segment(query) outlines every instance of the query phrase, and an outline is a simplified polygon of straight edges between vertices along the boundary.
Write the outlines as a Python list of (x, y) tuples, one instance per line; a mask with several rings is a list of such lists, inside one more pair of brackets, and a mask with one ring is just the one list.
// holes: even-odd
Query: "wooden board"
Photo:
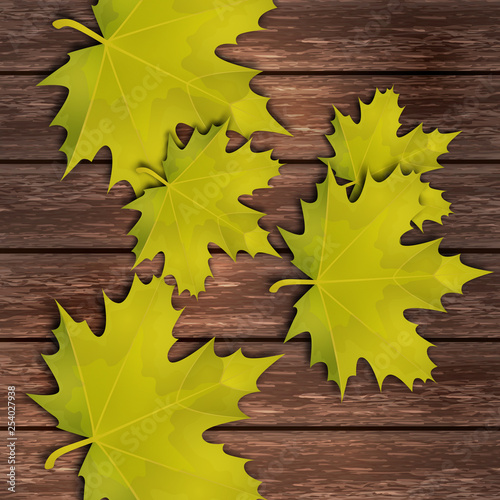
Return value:
[[(402, 94), (401, 104), (406, 106), (401, 133), (407, 132), (424, 121), (426, 132), (436, 128), (443, 132), (465, 130), (450, 146), (450, 154), (445, 157), (449, 160), (499, 160), (497, 140), (500, 130), (500, 76), (491, 75), (485, 76), (398, 76), (390, 75), (345, 76), (315, 75), (303, 76), (277, 75), (273, 76), (259, 75), (252, 80), (252, 86), (255, 91), (270, 98), (269, 109), (294, 137), (257, 132), (253, 144), (257, 150), (274, 149), (274, 157), (284, 160), (311, 160), (334, 155), (325, 137), (332, 132), (333, 104), (345, 114), (359, 115), (358, 98), (370, 102), (376, 88), (384, 89), (394, 87), (397, 92)], [(0, 160), (51, 160), (64, 161), (64, 155), (57, 152), (64, 140), (65, 132), (61, 127), (48, 128), (67, 92), (60, 87), (36, 87), (40, 76), (0, 75), (0, 88), (2, 92), (0, 135)], [(98, 158), (106, 158), (105, 150)]]
[[(354, 0), (335, 2), (328, 0), (311, 0), (305, 3), (299, 0), (276, 0), (277, 9), (263, 16), (260, 24), (268, 30), (239, 36), (237, 47), (228, 46), (218, 50), (220, 55), (233, 61), (266, 71), (378, 71), (382, 70), (403, 71), (429, 70), (442, 71), (469, 71), (500, 70), (497, 47), (499, 36), (497, 27), (500, 20), (497, 3), (486, 0), (461, 0), (458, 9), (456, 0), (366, 0), (362, 3)], [(93, 44), (85, 35), (69, 29), (59, 32), (50, 26), (55, 19), (70, 17), (93, 29), (97, 29), (88, 0), (39, 2), (35, 0), (3, 0), (0, 30), (3, 35), (3, 48), (0, 52), (0, 70), (21, 71), (28, 67), (33, 71), (47, 72), (64, 62), (66, 52)], [(220, 11), (222, 16), (231, 8), (231, 4), (221, 3)]]
[[(0, 319), (0, 338), (51, 338), (50, 330), (58, 325), (58, 315), (55, 300), (59, 301), (77, 321), (86, 320), (96, 333), (101, 332), (104, 324), (102, 290), (113, 300), (120, 301), (125, 298), (131, 285), (134, 273), (130, 270), (134, 263), (133, 254), (93, 253), (72, 253), (66, 254), (0, 254), (0, 309), (3, 313)], [(176, 335), (183, 338), (208, 338), (219, 335), (230, 338), (284, 339), (294, 314), (293, 305), (306, 290), (307, 286), (285, 287), (276, 294), (269, 293), (270, 285), (281, 279), (302, 277), (301, 273), (290, 264), (290, 255), (282, 259), (261, 255), (252, 260), (248, 255), (240, 255), (234, 263), (226, 254), (216, 254), (211, 261), (214, 278), (207, 279), (207, 292), (200, 294), (198, 301), (184, 293), (180, 298), (174, 294), (174, 307), (186, 309), (176, 328)], [(500, 262), (497, 254), (466, 254), (461, 257), (466, 264), (495, 271), (464, 286), (464, 295), (451, 294), (444, 297), (443, 303), (449, 314), (433, 311), (409, 311), (405, 314), (410, 320), (420, 324), (419, 331), (424, 337), (432, 339), (460, 338), (464, 339), (485, 338), (499, 338), (500, 302), (498, 291), (500, 276)], [(152, 264), (145, 263), (135, 270), (145, 283), (162, 269), (161, 259), (156, 259)]]
[[(436, 342), (428, 353), (438, 366), (432, 373), (436, 383), (416, 381), (413, 393), (400, 381), (390, 376), (384, 383), (381, 394), (371, 369), (363, 362), (358, 362), (358, 376), (350, 380), (344, 399), (341, 403), (338, 387), (332, 382), (326, 381), (326, 370), (322, 363), (309, 368), (310, 343), (294, 341), (284, 344), (278, 341), (257, 343), (224, 337), (222, 332), (216, 338), (216, 351), (221, 357), (241, 348), (246, 356), (253, 357), (285, 354), (259, 380), (260, 393), (246, 396), (240, 404), (240, 409), (252, 418), (230, 425), (238, 428), (272, 426), (287, 428), (299, 426), (308, 428), (337, 427), (432, 426), (451, 429), (457, 426), (500, 426), (500, 342)], [(54, 353), (57, 348), (50, 342), (1, 343), (6, 353), (0, 353), (0, 382), (5, 387), (15, 381), (18, 393), (17, 404), (17, 426), (22, 427), (37, 427), (52, 428), (58, 422), (24, 394), (57, 393), (57, 387), (40, 354)], [(204, 344), (183, 341), (176, 344), (168, 356), (173, 361), (185, 357)], [(0, 401), (4, 402), (6, 395), (0, 394)], [(488, 389), (484, 388), (485, 380), (489, 380)]]
[[(0, 198), (4, 200), (0, 214), (0, 225), (5, 228), (0, 238), (2, 248), (97, 248), (132, 249), (136, 238), (126, 235), (139, 218), (140, 212), (121, 209), (134, 198), (132, 190), (126, 183), (118, 184), (108, 195), (109, 166), (101, 164), (83, 164), (61, 182), (60, 178), (64, 169), (63, 165), (6, 164), (0, 167), (3, 180), (0, 190)], [(424, 178), (437, 188), (446, 191), (445, 198), (452, 203), (453, 215), (443, 219), (444, 226), (427, 222), (424, 227), (425, 235), (416, 229), (404, 237), (404, 243), (415, 243), (443, 237), (442, 247), (454, 249), (500, 248), (500, 230), (499, 221), (500, 187), (499, 164), (447, 164), (443, 169), (427, 174)], [(281, 167), (279, 176), (270, 181), (274, 189), (259, 189), (251, 196), (241, 197), (242, 202), (266, 214), (260, 225), (271, 233), (270, 240), (275, 248), (284, 249), (285, 245), (276, 227), (298, 233), (303, 231), (303, 220), (299, 200), (312, 201), (316, 199), (316, 183), (323, 182), (327, 169), (323, 164), (288, 164)]]
[[(248, 472), (264, 481), (259, 490), (263, 497), (279, 500), (299, 499), (363, 500), (367, 498), (383, 498), (435, 500), (465, 498), (472, 500), (493, 499), (500, 486), (500, 456), (497, 451), (500, 444), (500, 433), (496, 430), (481, 428), (473, 431), (452, 432), (438, 431), (335, 431), (297, 432), (249, 431), (210, 431), (205, 435), (213, 443), (226, 443), (225, 450), (231, 454), (253, 459), (247, 466)], [(44, 470), (42, 465), (50, 453), (56, 449), (76, 441), (60, 432), (20, 432), (18, 445), (20, 466), (18, 470), (19, 486), (16, 496), (19, 500), (30, 500), (34, 498), (57, 498), (61, 500), (72, 500), (83, 496), (82, 480), (76, 477), (86, 450), (81, 449), (62, 457), (51, 471)], [(39, 489), (43, 482), (44, 490)]]

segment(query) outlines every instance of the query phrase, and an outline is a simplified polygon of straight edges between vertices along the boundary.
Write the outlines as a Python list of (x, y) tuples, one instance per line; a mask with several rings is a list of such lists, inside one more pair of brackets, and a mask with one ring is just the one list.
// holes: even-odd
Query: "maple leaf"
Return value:
[(231, 3), (229, 9), (211, 0), (192, 0), (184, 2), (153, 0), (100, 0), (93, 10), (103, 36), (97, 34), (77, 22), (65, 19), (54, 22), (55, 28), (72, 27), (101, 42), (97, 45), (71, 53), (69, 62), (45, 80), (40, 85), (59, 85), (69, 88), (67, 100), (52, 123), (67, 128), (67, 137), (61, 149), (66, 154), (68, 162), (65, 176), (83, 159), (93, 160), (96, 153), (104, 146), (110, 147), (113, 158), (110, 187), (122, 180), (127, 180), (138, 194), (151, 185), (151, 179), (136, 172), (136, 167), (143, 164), (161, 174), (161, 161), (165, 158), (165, 139), (181, 122), (204, 131), (213, 123), (221, 124), (229, 119), (231, 129), (248, 137), (257, 130), (289, 134), (271, 117), (266, 108), (268, 99), (254, 93), (248, 85), (258, 71), (226, 62), (215, 55), (216, 48), (223, 44), (235, 43), (238, 35), (247, 31), (260, 30), (258, 22), (261, 15), (274, 8), (273, 0), (249, 0)]
[(263, 214), (241, 204), (237, 199), (244, 194), (251, 194), (255, 189), (268, 187), (269, 180), (279, 174), (280, 163), (270, 159), (270, 152), (256, 153), (252, 151), (248, 142), (234, 152), (226, 153), (227, 141), (227, 123), (221, 127), (214, 126), (204, 135), (195, 130), (189, 143), (183, 148), (179, 148), (173, 141), (169, 142), (167, 158), (163, 165), (165, 179), (156, 176), (164, 185), (146, 190), (143, 196), (129, 204), (125, 208), (141, 211), (143, 215), (129, 233), (137, 237), (137, 244), (133, 251), (136, 255), (136, 265), (146, 259), (152, 260), (160, 251), (165, 257), (163, 275), (172, 274), (178, 283), (179, 293), (186, 289), (195, 295), (204, 290), (205, 278), (212, 276), (208, 262), (211, 256), (207, 245), (214, 242), (235, 260), (238, 251), (245, 251), (253, 256), (259, 252), (279, 256), (267, 240), (268, 233), (257, 224)]
[(459, 256), (445, 257), (439, 254), (440, 240), (409, 246), (401, 245), (401, 236), (411, 228), (410, 219), (421, 212), (420, 198), (428, 186), (421, 182), (420, 174), (412, 173), (405, 175), (397, 168), (386, 180), (377, 183), (368, 171), (363, 190), (355, 203), (349, 200), (345, 186), (338, 185), (331, 170), (323, 183), (318, 186), (318, 197), (315, 202), (302, 204), (305, 227), (304, 234), (295, 234), (279, 229), (294, 256), (293, 264), (311, 278), (302, 280), (284, 280), (274, 284), (270, 291), (276, 292), (281, 286), (303, 284), (312, 286), (295, 305), (297, 312), (286, 339), (290, 339), (304, 332), (310, 332), (312, 345), (311, 364), (322, 362), (328, 366), (328, 380), (334, 380), (339, 386), (343, 397), (349, 376), (355, 375), (358, 359), (363, 358), (371, 365), (380, 387), (388, 374), (400, 378), (411, 390), (415, 379), (432, 380), (431, 372), (435, 365), (428, 357), (427, 350), (432, 344), (417, 335), (415, 325), (404, 317), (404, 310), (415, 308), (445, 311), (441, 303), (441, 296), (447, 293), (460, 293), (465, 282), (488, 273), (462, 265)]
[(181, 361), (168, 361), (168, 352), (176, 341), (171, 332), (181, 312), (171, 306), (172, 287), (156, 277), (146, 286), (136, 276), (128, 296), (122, 303), (115, 303), (105, 296), (106, 326), (103, 336), (95, 336), (85, 321), (76, 323), (60, 305), (61, 324), (54, 332), (59, 344), (59, 352), (44, 358), (57, 380), (60, 391), (53, 395), (29, 395), (41, 406), (59, 420), (58, 428), (86, 438), (57, 450), (47, 459), (46, 468), (52, 468), (58, 457), (79, 447), (91, 445), (80, 471), (85, 480), (85, 500), (99, 500), (104, 497), (114, 500), (146, 498), (244, 499), (251, 500), (261, 498), (257, 491), (260, 482), (247, 475), (244, 466), (247, 460), (227, 455), (221, 445), (208, 443), (201, 437), (204, 431), (220, 424), (247, 418), (237, 405), (243, 396), (257, 391), (257, 378), (280, 356), (248, 359), (239, 351), (227, 357), (220, 357), (215, 354), (213, 340)]
[[(320, 158), (341, 178), (352, 181), (354, 185), (351, 196), (353, 201), (360, 195), (368, 172), (378, 181), (385, 179), (399, 166), (404, 173), (414, 172), (422, 173), (442, 168), (438, 161), (439, 156), (448, 152), (448, 145), (460, 132), (443, 134), (436, 130), (428, 134), (424, 132), (422, 124), (403, 136), (397, 134), (401, 125), (399, 119), (404, 109), (398, 105), (399, 94), (395, 93), (393, 89), (388, 89), (383, 94), (377, 88), (372, 103), (366, 104), (360, 100), (361, 117), (359, 123), (355, 123), (350, 116), (344, 116), (334, 105), (335, 115), (333, 122), (334, 133), (327, 137), (335, 152), (333, 158)], [(414, 221), (421, 230), (422, 220), (430, 220), (440, 223), (442, 217), (450, 214), (450, 204), (442, 198), (442, 191), (434, 191), (429, 187), (421, 200), (422, 212)]]

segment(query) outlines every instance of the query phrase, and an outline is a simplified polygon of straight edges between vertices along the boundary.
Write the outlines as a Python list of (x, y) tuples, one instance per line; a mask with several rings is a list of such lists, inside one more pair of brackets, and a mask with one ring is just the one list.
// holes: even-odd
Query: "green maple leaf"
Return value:
[(91, 47), (71, 53), (69, 62), (46, 79), (41, 85), (59, 85), (69, 88), (68, 98), (52, 124), (67, 128), (67, 137), (61, 149), (68, 156), (66, 175), (83, 159), (93, 160), (96, 153), (105, 145), (111, 149), (113, 160), (110, 187), (122, 180), (127, 180), (138, 194), (151, 185), (151, 179), (135, 171), (141, 163), (161, 174), (161, 163), (165, 156), (165, 139), (181, 122), (204, 131), (213, 123), (223, 123), (229, 119), (230, 128), (248, 137), (257, 130), (288, 134), (271, 116), (266, 109), (267, 99), (254, 93), (249, 86), (250, 80), (259, 72), (221, 60), (215, 53), (216, 47), (234, 42), (240, 33), (261, 29), (257, 23), (263, 14), (274, 7), (273, 0), (246, 0), (242, 2), (231, 2), (229, 6), (209, 0), (172, 1), (150, 0), (101, 0), (93, 8), (102, 36), (71, 20), (61, 20), (54, 23), (55, 28), (71, 26), (101, 43)]
[(441, 296), (447, 293), (460, 293), (465, 282), (488, 273), (462, 265), (459, 256), (445, 257), (439, 254), (439, 240), (407, 247), (400, 243), (401, 236), (411, 228), (410, 220), (421, 212), (420, 198), (428, 186), (420, 181), (420, 174), (411, 173), (405, 176), (398, 168), (385, 180), (377, 183), (368, 172), (362, 193), (355, 202), (349, 201), (345, 186), (338, 185), (330, 169), (326, 180), (318, 186), (318, 199), (312, 203), (302, 203), (305, 228), (304, 233), (299, 235), (280, 230), (294, 257), (293, 264), (311, 278), (302, 280), (284, 280), (274, 284), (270, 291), (275, 292), (283, 285), (307, 284), (312, 286), (295, 305), (297, 311), (286, 340), (304, 332), (310, 332), (312, 344), (311, 364), (322, 362), (328, 366), (328, 380), (334, 380), (339, 386), (343, 396), (349, 377), (355, 375), (358, 359), (363, 358), (371, 365), (380, 387), (388, 374), (400, 378), (411, 389), (415, 379), (432, 379), (431, 372), (435, 366), (429, 358), (427, 352), (430, 343), (417, 335), (415, 326), (404, 317), (404, 310), (415, 308), (445, 311), (441, 303)]
[[(403, 136), (398, 136), (398, 131), (401, 125), (399, 120), (404, 108), (398, 105), (398, 95), (391, 88), (382, 93), (377, 89), (373, 101), (367, 105), (360, 100), (361, 117), (359, 123), (355, 123), (350, 116), (345, 116), (334, 106), (335, 117), (332, 123), (335, 130), (333, 134), (327, 137), (335, 152), (333, 158), (321, 158), (339, 177), (351, 181), (354, 185), (350, 200), (354, 200), (360, 195), (368, 172), (378, 181), (385, 179), (399, 166), (404, 173), (414, 172), (422, 173), (441, 168), (438, 162), (439, 156), (448, 152), (448, 145), (460, 132), (443, 134), (436, 130), (428, 134), (424, 132), (422, 124)], [(436, 191), (429, 187), (421, 200), (422, 212), (414, 221), (422, 230), (422, 220), (430, 220), (440, 223), (442, 217), (450, 214), (450, 204), (441, 197), (442, 191)]]
[(227, 124), (219, 127), (214, 126), (204, 135), (195, 130), (191, 139), (185, 148), (179, 148), (173, 141), (169, 142), (167, 158), (163, 165), (163, 174), (166, 180), (156, 176), (164, 185), (146, 190), (143, 196), (129, 204), (125, 208), (142, 211), (142, 216), (130, 232), (138, 240), (134, 251), (136, 255), (136, 265), (146, 259), (152, 260), (160, 251), (165, 257), (163, 275), (174, 275), (180, 292), (187, 289), (195, 295), (204, 290), (205, 277), (212, 276), (209, 265), (210, 253), (207, 245), (214, 242), (235, 260), (238, 251), (245, 251), (253, 256), (259, 252), (278, 256), (267, 240), (268, 232), (259, 227), (258, 222), (263, 214), (241, 204), (237, 199), (244, 194), (251, 194), (255, 189), (268, 187), (269, 180), (279, 174), (280, 163), (270, 159), (270, 152), (256, 153), (251, 151), (249, 142), (230, 154), (226, 152), (227, 141)]
[(173, 363), (168, 360), (168, 353), (175, 341), (172, 330), (180, 314), (171, 305), (172, 287), (156, 277), (146, 286), (136, 276), (128, 297), (120, 304), (105, 298), (107, 320), (104, 335), (96, 337), (85, 322), (76, 323), (60, 306), (61, 324), (54, 332), (59, 344), (59, 352), (44, 357), (59, 385), (59, 392), (53, 395), (30, 396), (40, 405), (59, 420), (58, 428), (86, 438), (57, 450), (47, 459), (46, 468), (52, 468), (58, 457), (79, 447), (91, 445), (80, 471), (85, 481), (85, 500), (99, 500), (104, 497), (114, 500), (158, 498), (188, 498), (204, 500), (237, 499), (253, 500), (261, 498), (257, 491), (259, 482), (246, 474), (244, 467), (247, 460), (227, 455), (221, 445), (208, 443), (201, 437), (204, 431), (220, 424), (247, 418), (237, 406), (243, 396), (257, 391), (257, 379), (278, 357), (248, 359), (239, 351), (227, 357), (215, 355), (212, 341), (184, 359)]

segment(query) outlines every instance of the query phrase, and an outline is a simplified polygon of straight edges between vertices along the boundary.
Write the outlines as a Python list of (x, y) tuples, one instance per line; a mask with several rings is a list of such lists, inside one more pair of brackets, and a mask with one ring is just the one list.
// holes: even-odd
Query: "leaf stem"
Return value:
[(45, 469), (52, 469), (54, 466), (56, 460), (61, 456), (74, 450), (92, 443), (94, 442), (94, 438), (92, 437), (63, 447), (53, 452), (48, 458), (45, 464)]
[(276, 282), (274, 285), (271, 286), (270, 291), (272, 293), (276, 293), (280, 288), (284, 286), (297, 285), (313, 285), (317, 283), (317, 281), (316, 280), (308, 279), (287, 279)]
[(103, 44), (107, 44), (107, 40), (91, 30), (80, 23), (73, 20), (67, 19), (61, 19), (54, 22), (53, 21), (53, 25), (56, 29), (60, 29), (66, 27), (70, 27), (85, 34), (90, 37)]
[(141, 173), (145, 173), (149, 175), (168, 187), (169, 183), (155, 172), (152, 170), (147, 168), (141, 167), (136, 169), (136, 172)]

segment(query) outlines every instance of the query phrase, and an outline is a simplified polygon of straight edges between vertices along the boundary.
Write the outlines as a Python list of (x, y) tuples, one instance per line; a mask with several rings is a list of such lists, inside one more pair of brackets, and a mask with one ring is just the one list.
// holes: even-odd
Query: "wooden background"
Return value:
[[(174, 333), (182, 340), (175, 346), (172, 359), (190, 352), (215, 334), (219, 353), (229, 353), (241, 346), (247, 355), (287, 354), (260, 379), (261, 393), (245, 398), (241, 408), (253, 418), (207, 432), (207, 440), (227, 443), (227, 452), (255, 459), (247, 470), (263, 481), (260, 492), (269, 500), (300, 499), (500, 499), (500, 343), (499, 320), (500, 182), (497, 174), (500, 160), (500, 0), (277, 0), (278, 8), (264, 16), (261, 23), (269, 30), (240, 36), (239, 45), (219, 49), (220, 56), (264, 71), (252, 83), (255, 90), (271, 98), (270, 110), (294, 134), (294, 138), (259, 135), (256, 146), (276, 149), (274, 155), (287, 163), (272, 190), (257, 192), (245, 202), (268, 213), (262, 223), (284, 258), (238, 256), (236, 264), (214, 247), (212, 261), (214, 276), (197, 303), (183, 295), (174, 304), (188, 307)], [(449, 314), (410, 310), (407, 317), (420, 323), (419, 333), (435, 343), (430, 355), (439, 367), (433, 372), (437, 383), (417, 383), (413, 393), (395, 379), (388, 379), (381, 394), (369, 368), (362, 362), (342, 404), (335, 384), (326, 382), (322, 365), (309, 368), (309, 342), (307, 334), (285, 345), (281, 344), (293, 315), (293, 304), (304, 290), (288, 286), (275, 296), (267, 292), (271, 283), (295, 272), (274, 225), (300, 231), (299, 197), (314, 200), (315, 183), (323, 178), (326, 169), (315, 158), (333, 153), (323, 135), (331, 132), (332, 104), (358, 117), (357, 97), (370, 101), (375, 89), (394, 86), (405, 106), (403, 132), (424, 121), (426, 132), (438, 127), (441, 132), (463, 130), (441, 162), (445, 168), (428, 176), (434, 186), (444, 190), (456, 213), (441, 226), (427, 223), (425, 238), (444, 236), (444, 253), (463, 253), (463, 262), (496, 272), (465, 286), (465, 295), (448, 295), (444, 301)], [(66, 96), (63, 89), (34, 86), (46, 75), (66, 61), (66, 52), (93, 42), (73, 30), (56, 31), (49, 25), (55, 19), (69, 17), (95, 29), (89, 0), (1, 0), (0, 123), (0, 229), (0, 379), (2, 410), (2, 435), (6, 437), (6, 385), (17, 385), (18, 499), (47, 498), (82, 499), (82, 481), (76, 477), (84, 449), (62, 457), (51, 472), (42, 468), (49, 452), (75, 439), (54, 428), (56, 422), (22, 393), (50, 393), (57, 388), (39, 353), (55, 352), (50, 330), (58, 324), (55, 298), (78, 320), (87, 319), (97, 333), (103, 328), (101, 288), (114, 300), (122, 300), (131, 283), (134, 239), (126, 235), (139, 214), (121, 209), (132, 197), (131, 189), (121, 184), (106, 195), (110, 157), (104, 150), (93, 164), (81, 165), (61, 184), (65, 158), (58, 150), (64, 138), (63, 129), (47, 127)], [(161, 268), (161, 258), (138, 268), (143, 280)], [(5, 445), (1, 445), (1, 470), (6, 472)], [(406, 236), (405, 241), (423, 241), (417, 233)], [(8, 498), (2, 472), (1, 498)]]

